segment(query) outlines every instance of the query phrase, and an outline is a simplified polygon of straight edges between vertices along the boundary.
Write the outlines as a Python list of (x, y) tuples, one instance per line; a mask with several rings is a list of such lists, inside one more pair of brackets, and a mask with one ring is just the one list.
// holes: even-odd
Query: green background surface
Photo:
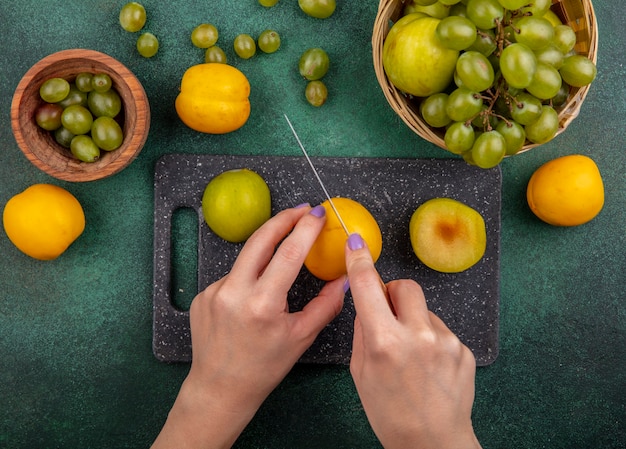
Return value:
[[(370, 39), (377, 8), (376, 1), (340, 1), (336, 13), (327, 20), (312, 19), (299, 11), (296, 0), (281, 0), (275, 8), (265, 9), (255, 1), (143, 1), (149, 14), (146, 29), (160, 37), (161, 50), (149, 61), (138, 56), (134, 47), (136, 36), (123, 31), (116, 20), (123, 1), (1, 0), (0, 5), (0, 205), (33, 183), (46, 182), (68, 188), (84, 206), (88, 226), (79, 240), (55, 262), (40, 262), (23, 255), (0, 232), (0, 448), (146, 448), (158, 433), (189, 366), (158, 363), (151, 351), (153, 216), (153, 168), (160, 155), (170, 153), (269, 155), (299, 155), (281, 113), (290, 115), (313, 156), (402, 157), (447, 157), (446, 153), (412, 133), (387, 104), (374, 76)], [(500, 355), (491, 366), (477, 369), (474, 417), (475, 431), (485, 448), (626, 448), (626, 314), (625, 295), (626, 173), (625, 130), (626, 79), (624, 66), (626, 37), (619, 4), (608, 0), (594, 1), (600, 31), (599, 74), (577, 118), (564, 134), (540, 148), (503, 161), (501, 276)], [(106, 180), (77, 184), (59, 181), (38, 170), (21, 154), (10, 129), (10, 100), (21, 77), (39, 58), (66, 48), (89, 48), (107, 53), (127, 65), (144, 85), (151, 103), (152, 127), (142, 154), (124, 171)], [(266, 402), (236, 444), (240, 448), (380, 448), (367, 422), (346, 366), (297, 366)], [(203, 61), (203, 52), (190, 44), (190, 31), (201, 22), (215, 23), (231, 63), (246, 73), (252, 86), (250, 120), (240, 131), (220, 136), (201, 135), (183, 126), (173, 109), (179, 81), (187, 67)], [(598, 163), (606, 186), (606, 204), (600, 215), (588, 224), (573, 228), (550, 227), (534, 217), (525, 203), (525, 187), (532, 172), (549, 159), (572, 153), (586, 153)], [(325, 48), (333, 61), (326, 77), (330, 100), (320, 109), (309, 106), (303, 98), (304, 82), (296, 71), (299, 54), (313, 45)], [(237, 33), (256, 35), (267, 28), (277, 29), (284, 41), (278, 53), (240, 60), (230, 47)], [(174, 262), (180, 272), (181, 304), (193, 297), (193, 251), (176, 250)], [(175, 225), (174, 247), (184, 248), (196, 238), (188, 215), (182, 214)]]

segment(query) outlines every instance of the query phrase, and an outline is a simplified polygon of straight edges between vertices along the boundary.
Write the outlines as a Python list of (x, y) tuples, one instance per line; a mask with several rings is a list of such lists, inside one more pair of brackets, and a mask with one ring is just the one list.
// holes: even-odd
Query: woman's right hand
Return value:
[(421, 287), (412, 280), (393, 281), (384, 286), (376, 269), (366, 244), (358, 234), (354, 234), (347, 240), (346, 259), (349, 282), (357, 315), (355, 322), (352, 358), (350, 368), (359, 395), (372, 428), (385, 448), (481, 448), (473, 430), (471, 414), (474, 397), (475, 359), (473, 355), (436, 315), (429, 311)]

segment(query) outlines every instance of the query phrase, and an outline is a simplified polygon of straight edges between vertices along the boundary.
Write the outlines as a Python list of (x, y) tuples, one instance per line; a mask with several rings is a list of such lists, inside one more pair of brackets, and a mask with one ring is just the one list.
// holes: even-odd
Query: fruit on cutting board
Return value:
[(546, 223), (557, 226), (577, 226), (588, 222), (598, 215), (604, 206), (604, 189), (602, 177), (596, 163), (590, 158), (583, 155), (575, 154), (557, 158), (547, 162), (541, 166), (532, 174), (527, 187), (527, 199), (529, 207), (535, 215)]
[(424, 97), (441, 92), (452, 82), (459, 51), (444, 47), (436, 36), (436, 30), (441, 20), (431, 17), (426, 17), (421, 13), (411, 13), (403, 17), (395, 23), (386, 38), (383, 47), (382, 61), (384, 69), (392, 84), (405, 93), (420, 97)]
[[(322, 204), (326, 210), (326, 222), (305, 260), (305, 267), (317, 278), (328, 281), (338, 278), (346, 273), (345, 256), (345, 245), (348, 237), (327, 199)], [(376, 219), (363, 205), (351, 198), (333, 198), (333, 203), (343, 220), (350, 234), (358, 232), (366, 242), (375, 262), (382, 252), (382, 235)]]
[(410, 239), (413, 250), (420, 261), (432, 269), (440, 272), (451, 273), (461, 272), (471, 267), (481, 260), (486, 250), (486, 231), (484, 219), (478, 211), (459, 201), (449, 198), (433, 198), (420, 205), (415, 211), (410, 219), (409, 228)]
[(271, 197), (269, 189), (265, 181), (257, 172), (244, 168), (225, 171), (210, 180), (204, 191), (202, 199), (202, 211), (206, 222), (211, 230), (217, 235), (227, 241), (235, 243), (243, 242), (257, 229), (271, 217)]
[(49, 184), (35, 184), (9, 199), (5, 206), (3, 213), (3, 224), (6, 234), (14, 245), (21, 251), (31, 257), (41, 260), (52, 260), (59, 256), (81, 235), (85, 227), (85, 216), (80, 203), (70, 192), (60, 187)]
[(234, 131), (242, 127), (246, 122), (250, 114), (250, 104), (249, 99), (250, 85), (245, 75), (233, 66), (220, 63), (205, 63), (192, 66), (184, 73), (181, 84), (180, 92), (175, 101), (175, 108), (182, 121), (191, 128), (197, 131), (212, 134), (222, 134)]

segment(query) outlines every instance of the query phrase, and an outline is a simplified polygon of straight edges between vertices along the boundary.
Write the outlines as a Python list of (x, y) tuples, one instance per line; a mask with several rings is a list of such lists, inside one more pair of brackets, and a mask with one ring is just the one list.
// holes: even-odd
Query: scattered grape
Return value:
[(259, 4), (267, 8), (275, 6), (278, 2), (278, 0), (259, 0)]
[(265, 53), (272, 53), (276, 52), (279, 48), (281, 43), (280, 35), (276, 31), (268, 29), (262, 32), (259, 36), (258, 41), (258, 45), (259, 49)]
[(312, 106), (319, 107), (325, 103), (327, 99), (328, 93), (326, 85), (320, 80), (316, 80), (312, 81), (309, 81), (305, 89), (305, 96), (307, 100)]
[(235, 39), (233, 44), (235, 52), (240, 58), (244, 59), (248, 59), (255, 55), (256, 51), (256, 44), (253, 38), (248, 34), (239, 34)]
[(142, 57), (148, 58), (153, 57), (157, 52), (159, 48), (159, 43), (157, 38), (152, 33), (146, 32), (141, 35), (137, 40), (136, 45), (137, 50)]
[(146, 21), (146, 9), (139, 3), (135, 2), (131, 2), (124, 5), (120, 11), (119, 18), (119, 22), (123, 29), (129, 32), (136, 32), (142, 29)]
[(227, 57), (224, 51), (217, 45), (214, 45), (206, 49), (205, 56), (205, 62), (210, 63), (227, 63)]
[(330, 61), (328, 54), (322, 48), (309, 48), (301, 56), (299, 60), (299, 72), (304, 78), (311, 81), (320, 79), (328, 72)]
[(315, 18), (324, 19), (330, 17), (334, 12), (336, 8), (336, 0), (299, 0), (298, 3), (302, 11), (306, 14), (310, 16)]
[(218, 39), (219, 35), (217, 28), (211, 24), (204, 23), (199, 25), (192, 31), (191, 36), (191, 40), (193, 45), (199, 48), (205, 49), (215, 45)]

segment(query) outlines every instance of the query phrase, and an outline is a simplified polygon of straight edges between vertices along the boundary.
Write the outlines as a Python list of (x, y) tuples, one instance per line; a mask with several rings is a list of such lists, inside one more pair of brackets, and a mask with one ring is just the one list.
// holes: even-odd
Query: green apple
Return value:
[(405, 16), (393, 25), (384, 43), (382, 57), (384, 69), (390, 81), (395, 87), (404, 92), (419, 97), (426, 97), (443, 91), (452, 81), (459, 52), (445, 47), (438, 41), (435, 31), (441, 19), (425, 16), (420, 13), (413, 13)]
[(486, 230), (484, 220), (479, 212), (459, 201), (449, 198), (433, 198), (420, 205), (413, 214), (410, 220), (409, 227), (410, 239), (413, 250), (420, 261), (430, 268), (439, 272), (452, 273), (464, 271), (479, 262), (486, 251)]

